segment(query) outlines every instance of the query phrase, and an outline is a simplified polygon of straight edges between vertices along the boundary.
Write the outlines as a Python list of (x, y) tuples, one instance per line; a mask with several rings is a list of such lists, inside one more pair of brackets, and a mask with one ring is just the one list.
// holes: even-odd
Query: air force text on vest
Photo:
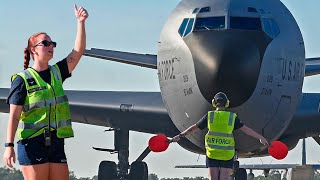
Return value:
[(231, 140), (230, 139), (218, 138), (208, 138), (207, 141), (208, 143), (213, 144), (230, 144), (231, 142), (230, 143)]

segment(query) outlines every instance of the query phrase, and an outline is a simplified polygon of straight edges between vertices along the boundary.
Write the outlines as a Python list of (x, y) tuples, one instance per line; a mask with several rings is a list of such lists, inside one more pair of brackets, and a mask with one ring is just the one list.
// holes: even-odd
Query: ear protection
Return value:
[[(215, 109), (217, 107), (217, 103), (216, 99), (218, 99), (217, 96), (219, 93), (215, 94), (217, 95), (212, 99), (212, 105)], [(228, 108), (230, 104), (230, 102), (226, 95), (223, 93), (224, 97), (225, 95), (226, 101), (225, 108)]]
[[(215, 109), (217, 107), (217, 103), (214, 98), (212, 101), (212, 105)], [(230, 104), (230, 102), (228, 99), (225, 105), (225, 108), (228, 108)]]

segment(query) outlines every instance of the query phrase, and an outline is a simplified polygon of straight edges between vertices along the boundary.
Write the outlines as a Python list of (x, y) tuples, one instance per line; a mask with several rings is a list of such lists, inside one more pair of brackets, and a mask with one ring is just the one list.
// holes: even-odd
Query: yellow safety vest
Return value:
[(53, 66), (49, 66), (50, 70), (51, 80), (51, 84), (46, 83), (34, 69), (29, 68), (13, 76), (12, 77), (12, 82), (19, 74), (23, 79), (26, 86), (27, 94), (20, 119), (17, 131), (19, 140), (23, 139), (32, 138), (37, 136), (43, 133), (44, 129), (49, 127), (50, 123), (50, 130), (57, 130), (57, 137), (62, 138), (72, 137), (74, 136), (71, 124), (71, 117), (68, 100), (64, 92), (62, 85), (62, 80), (60, 71), (59, 66), (55, 65)]
[(235, 143), (234, 139), (233, 134), (235, 119), (237, 115), (235, 113), (223, 111), (209, 111), (208, 114), (208, 132), (205, 137), (206, 153), (207, 156), (212, 159), (221, 160), (229, 160), (233, 158), (235, 153)]

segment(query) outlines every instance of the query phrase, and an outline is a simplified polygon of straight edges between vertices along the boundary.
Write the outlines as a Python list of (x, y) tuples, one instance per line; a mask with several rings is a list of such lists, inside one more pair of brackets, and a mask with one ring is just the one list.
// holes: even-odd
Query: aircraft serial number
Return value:
[(193, 91), (191, 87), (187, 88), (186, 87), (183, 91), (185, 96), (187, 96), (193, 94)]
[(267, 81), (268, 83), (272, 83), (273, 81), (273, 75), (267, 75)]
[(269, 96), (272, 95), (272, 89), (268, 88), (263, 88), (261, 92), (261, 95)]
[(188, 75), (183, 75), (183, 79), (184, 83), (188, 82), (189, 80)]
[(162, 80), (169, 80), (176, 79), (176, 77), (174, 69), (174, 63), (178, 60), (175, 56), (174, 58), (168, 60), (162, 61), (158, 63), (159, 73), (159, 79)]

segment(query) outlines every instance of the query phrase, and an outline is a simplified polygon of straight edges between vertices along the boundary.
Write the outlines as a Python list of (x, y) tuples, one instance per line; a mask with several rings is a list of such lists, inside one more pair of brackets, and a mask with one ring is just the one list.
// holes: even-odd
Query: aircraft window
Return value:
[(189, 22), (186, 29), (184, 34), (183, 37), (187, 36), (192, 30), (192, 29), (194, 22), (194, 18), (190, 18)]
[(257, 13), (257, 10), (256, 9), (252, 7), (248, 7), (248, 12), (252, 12)]
[(191, 13), (193, 14), (197, 13), (199, 10), (199, 8), (195, 8), (193, 12)]
[(203, 30), (209, 30), (220, 29), (224, 29), (225, 27), (225, 17), (223, 16), (221, 17), (215, 17), (201, 18), (197, 18), (196, 21), (194, 30), (196, 31)]
[(274, 19), (269, 19), (270, 24), (272, 31), (274, 35), (275, 38), (280, 32), (279, 28), (277, 24)]
[(264, 30), (270, 37), (275, 38), (280, 32), (278, 27), (275, 21), (273, 20), (275, 19), (263, 18), (262, 17), (262, 21)]
[(271, 27), (269, 21), (270, 20), (266, 18), (262, 18), (262, 22), (264, 30), (264, 32), (268, 34), (269, 36), (273, 38), (274, 36), (273, 35), (273, 31), (272, 33)]
[(200, 9), (199, 13), (211, 12), (210, 11), (210, 7), (204, 7)]
[(185, 18), (182, 23), (178, 31), (181, 37), (182, 36), (183, 36), (185, 29), (189, 20), (188, 18)]
[(261, 24), (260, 18), (244, 17), (230, 17), (230, 28), (233, 29), (238, 29), (253, 30), (262, 31)]

